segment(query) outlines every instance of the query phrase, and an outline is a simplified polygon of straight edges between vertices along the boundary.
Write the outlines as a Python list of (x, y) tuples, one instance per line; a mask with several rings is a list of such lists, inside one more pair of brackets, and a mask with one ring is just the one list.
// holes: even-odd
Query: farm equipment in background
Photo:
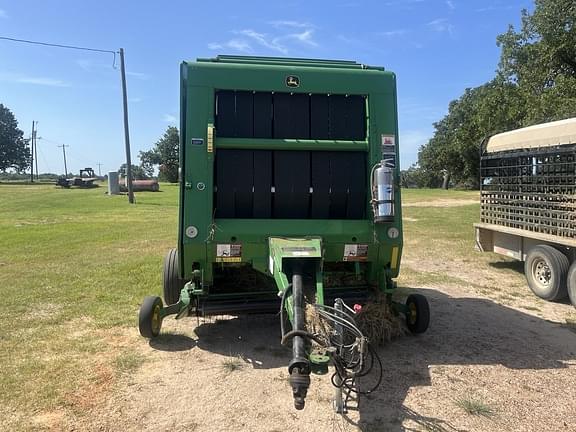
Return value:
[(530, 290), (540, 298), (551, 301), (560, 300), (569, 296), (572, 304), (576, 307), (576, 223), (575, 219), (576, 197), (576, 118), (536, 125), (495, 135), (483, 143), (480, 166), (481, 184), (481, 204), (480, 223), (475, 224), (477, 250), (484, 252), (493, 252), (524, 262), (524, 270)]
[(65, 188), (75, 187), (84, 188), (93, 188), (99, 186), (93, 182), (100, 179), (95, 175), (93, 168), (88, 167), (80, 170), (80, 175), (71, 178), (61, 177), (57, 179), (56, 185)]
[(371, 67), (354, 62), (260, 57), (220, 56), (181, 64), (181, 96), (180, 195), (178, 248), (169, 251), (164, 264), (164, 304), (159, 296), (146, 296), (139, 312), (139, 331), (146, 338), (158, 336), (162, 321), (167, 315), (186, 316), (231, 315), (280, 312), (281, 343), (292, 345), (293, 357), (288, 366), (296, 409), (303, 409), (311, 372), (326, 373), (330, 363), (336, 368), (332, 380), (339, 392), (334, 405), (340, 413), (346, 408), (341, 391), (351, 392), (358, 379), (380, 364), (375, 351), (356, 323), (356, 313), (373, 294), (382, 299), (395, 314), (405, 314), (408, 328), (414, 333), (424, 333), (429, 323), (429, 306), (424, 296), (414, 294), (404, 304), (392, 300), (402, 252), (402, 229), (399, 180), (397, 111), (395, 74), (378, 67)]

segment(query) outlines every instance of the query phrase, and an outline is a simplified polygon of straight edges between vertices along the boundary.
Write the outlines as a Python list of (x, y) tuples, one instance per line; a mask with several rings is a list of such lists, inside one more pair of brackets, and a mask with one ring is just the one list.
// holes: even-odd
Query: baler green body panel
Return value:
[[(356, 244), (368, 244), (368, 252), (362, 263), (365, 267), (368, 284), (384, 290), (390, 287), (387, 282), (398, 275), (402, 245), (401, 207), (400, 203), (397, 111), (395, 74), (379, 68), (371, 68), (353, 62), (245, 57), (221, 57), (214, 59), (200, 59), (194, 62), (184, 62), (181, 66), (180, 222), (178, 243), (181, 278), (191, 280), (194, 272), (200, 270), (202, 286), (209, 288), (214, 284), (214, 269), (220, 265), (217, 253), (217, 244), (241, 244), (241, 256), (237, 261), (250, 264), (253, 269), (271, 276), (270, 253), (268, 240), (272, 237), (321, 237), (324, 262), (338, 263), (343, 261), (345, 245)], [(243, 150), (324, 151), (353, 151), (366, 153), (366, 184), (365, 217), (361, 219), (339, 219), (215, 218), (215, 158), (219, 151), (231, 149)], [(331, 140), (218, 137), (216, 110), (216, 93), (223, 90), (278, 93), (342, 95), (362, 95), (366, 102), (366, 138), (362, 140)], [(394, 199), (394, 219), (384, 223), (374, 223), (370, 187), (370, 169), (382, 160), (383, 136), (395, 136)], [(298, 86), (294, 88), (287, 87), (288, 77), (298, 78)], [(395, 238), (389, 238), (388, 231), (393, 227), (397, 229)]]

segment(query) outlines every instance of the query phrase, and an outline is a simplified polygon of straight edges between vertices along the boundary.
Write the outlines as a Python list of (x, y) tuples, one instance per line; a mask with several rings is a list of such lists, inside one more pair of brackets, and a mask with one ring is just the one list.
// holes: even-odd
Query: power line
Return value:
[[(124, 53), (124, 48), (120, 48), (118, 52), (120, 56), (121, 76), (123, 103), (125, 145), (128, 187), (128, 199), (130, 204), (134, 204), (134, 198), (132, 181), (131, 162), (128, 115), (127, 92)], [(31, 44), (52, 47), (88, 51), (106, 53), (112, 53), (114, 57), (113, 63), (113, 67), (115, 67), (116, 55), (116, 51), (76, 46), (72, 45), (57, 44), (0, 36), (0, 40), (5, 40), (15, 42)], [(65, 151), (65, 146), (62, 145), (64, 156), (64, 162), (66, 166)]]
[(116, 57), (117, 51), (112, 50), (108, 50), (93, 48), (76, 46), (70, 45), (58, 44), (36, 41), (0, 36), (0, 40), (5, 40), (22, 43), (45, 46), (62, 48), (79, 50), (86, 51), (106, 53), (111, 53), (114, 57), (113, 62), (113, 66), (115, 69), (116, 61)]

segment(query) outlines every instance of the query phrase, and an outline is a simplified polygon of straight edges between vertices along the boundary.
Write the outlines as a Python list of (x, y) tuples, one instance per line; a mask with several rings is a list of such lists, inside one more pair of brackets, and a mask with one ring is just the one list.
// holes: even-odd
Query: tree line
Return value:
[(522, 11), (521, 28), (517, 31), (510, 25), (507, 32), (498, 36), (496, 41), (501, 50), (500, 61), (494, 78), (488, 82), (475, 88), (467, 88), (459, 98), (450, 102), (447, 115), (435, 124), (433, 137), (419, 150), (417, 163), (401, 173), (401, 184), (406, 187), (437, 187), (455, 185), (472, 188), (479, 188), (479, 171), (480, 147), (483, 141), (494, 134), (540, 123), (576, 117), (576, 2), (572, 0), (535, 0), (534, 12)]

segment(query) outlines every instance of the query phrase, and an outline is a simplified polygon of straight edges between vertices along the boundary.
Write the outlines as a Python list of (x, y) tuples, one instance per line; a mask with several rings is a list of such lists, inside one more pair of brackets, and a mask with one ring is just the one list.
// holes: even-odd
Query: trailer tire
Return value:
[(571, 264), (568, 272), (567, 281), (567, 289), (569, 298), (572, 305), (576, 308), (576, 261)]
[(562, 252), (549, 245), (538, 245), (529, 252), (526, 259), (524, 267), (525, 274), (529, 287), (535, 295), (545, 300), (552, 301), (563, 299), (567, 296), (566, 282), (569, 265), (569, 260)]
[(418, 294), (412, 294), (407, 297), (406, 304), (407, 309), (406, 318), (406, 324), (411, 333), (416, 334), (424, 333), (428, 329), (430, 320), (430, 311), (429, 304), (425, 296)]
[(177, 249), (174, 248), (169, 250), (164, 260), (163, 275), (163, 293), (165, 302), (169, 305), (177, 303), (180, 297), (180, 293), (186, 282), (180, 278), (179, 265), (179, 257)]
[(156, 296), (146, 296), (142, 304), (139, 313), (139, 330), (141, 335), (146, 338), (153, 338), (159, 335), (162, 322), (160, 312), (163, 306), (161, 298)]

